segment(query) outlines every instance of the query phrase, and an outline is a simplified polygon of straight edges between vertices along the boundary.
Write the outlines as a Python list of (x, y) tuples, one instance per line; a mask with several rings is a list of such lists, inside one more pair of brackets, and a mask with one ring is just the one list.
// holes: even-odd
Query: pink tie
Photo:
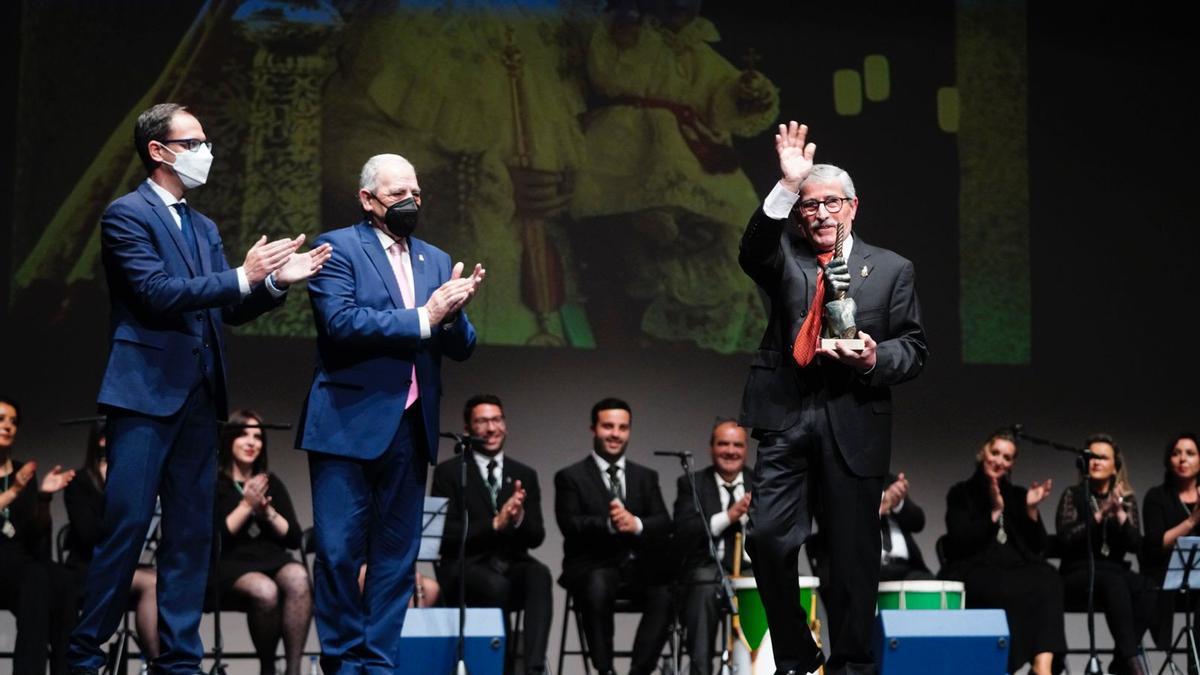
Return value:
[[(415, 308), (415, 303), (413, 283), (409, 269), (402, 263), (407, 255), (407, 248), (405, 242), (401, 240), (393, 243), (387, 250), (389, 261), (392, 268), (406, 308)], [(409, 392), (405, 406), (406, 411), (413, 404), (418, 397), (419, 393), (416, 370), (414, 361)]]

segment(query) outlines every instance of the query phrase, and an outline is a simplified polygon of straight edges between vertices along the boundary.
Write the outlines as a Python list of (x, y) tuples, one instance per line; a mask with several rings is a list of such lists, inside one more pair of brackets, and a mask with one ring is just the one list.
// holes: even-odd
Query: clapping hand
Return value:
[(635, 534), (637, 530), (637, 518), (624, 507), (620, 500), (614, 499), (610, 502), (610, 520), (614, 528), (618, 533), (631, 534)]
[(526, 498), (526, 491), (523, 487), (520, 480), (514, 482), (514, 491), (499, 509), (493, 519), (493, 528), (497, 531), (501, 531), (520, 522), (524, 514), (524, 502)]
[(265, 513), (270, 503), (271, 499), (267, 496), (268, 482), (268, 475), (264, 473), (258, 474), (246, 481), (243, 487), (243, 500), (246, 504), (254, 513), (259, 514)]

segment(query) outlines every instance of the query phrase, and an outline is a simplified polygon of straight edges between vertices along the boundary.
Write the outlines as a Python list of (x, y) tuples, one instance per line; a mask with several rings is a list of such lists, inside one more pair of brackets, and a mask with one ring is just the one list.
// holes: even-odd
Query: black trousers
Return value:
[[(1146, 580), (1140, 575), (1128, 569), (1102, 561), (1097, 561), (1094, 588), (1094, 607), (1097, 612), (1103, 611), (1114, 642), (1116, 656), (1126, 660), (1137, 655), (1142, 636), (1150, 625), (1156, 609), (1156, 592), (1149, 589)], [(1088, 573), (1087, 567), (1072, 569), (1063, 574), (1063, 586), (1068, 604), (1086, 607)]]
[(646, 583), (646, 575), (639, 573), (637, 566), (597, 568), (584, 573), (578, 583), (570, 588), (583, 621), (584, 631), (594, 667), (602, 674), (613, 670), (613, 643), (615, 604), (618, 597), (631, 599), (642, 606), (642, 616), (636, 632), (632, 652), (631, 675), (647, 675), (655, 670), (669, 632), (673, 606), (670, 588), (666, 584)]
[(77, 606), (77, 591), (73, 575), (63, 566), (53, 562), (36, 560), (16, 544), (7, 541), (0, 549), (0, 578), (5, 579), (0, 585), (0, 609), (10, 609), (16, 617), (16, 639), (14, 647), (13, 675), (43, 675), (46, 671), (48, 648), (50, 655), (50, 675), (65, 675), (67, 668), (66, 650), (68, 637), (74, 625)]
[[(466, 607), (499, 607), (507, 611), (524, 610), (523, 641), (525, 666), (527, 671), (545, 670), (546, 654), (552, 617), (552, 579), (548, 567), (539, 561), (530, 558), (512, 561), (480, 561), (467, 563), (465, 585)], [(457, 604), (459, 587), (459, 565), (456, 559), (446, 559), (438, 566), (438, 576), (447, 605)]]
[(715, 580), (717, 567), (711, 563), (706, 566), (700, 566), (684, 571), (681, 577), (680, 594), (681, 601), (680, 621), (686, 630), (690, 669), (691, 675), (710, 675), (713, 670), (714, 643), (717, 636), (721, 613), (720, 587)]
[(807, 626), (808, 617), (799, 603), (798, 552), (809, 536), (814, 514), (820, 525), (830, 566), (827, 583), (823, 578), (820, 595), (827, 609), (831, 649), (827, 671), (873, 672), (872, 633), (880, 569), (879, 505), (883, 476), (863, 477), (852, 474), (838, 449), (824, 404), (812, 400), (803, 405), (799, 421), (787, 431), (763, 435), (758, 448), (754, 494), (751, 501), (747, 548), (753, 561), (757, 583), (767, 616), (778, 670), (794, 669), (801, 672), (812, 664), (818, 649)]

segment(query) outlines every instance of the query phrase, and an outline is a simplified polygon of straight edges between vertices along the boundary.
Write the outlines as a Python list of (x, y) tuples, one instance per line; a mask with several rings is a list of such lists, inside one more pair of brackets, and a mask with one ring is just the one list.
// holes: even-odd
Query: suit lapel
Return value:
[(700, 484), (698, 488), (700, 492), (701, 501), (701, 505), (705, 510), (704, 515), (706, 519), (715, 514), (722, 509), (723, 499), (722, 491), (718, 489), (715, 478), (716, 472), (712, 466), (705, 470), (700, 478)]
[(785, 232), (784, 236), (791, 248), (793, 254), (791, 258), (792, 262), (801, 273), (806, 283), (804, 309), (810, 307), (812, 303), (816, 277), (818, 269), (816, 259), (811, 249), (799, 235), (795, 235)]
[(405, 305), (390, 263), (379, 239), (373, 228), (364, 221), (356, 226), (362, 246), (367, 257), (371, 262), (380, 276), (394, 306), (398, 309), (404, 309)]
[(161, 232), (166, 233), (169, 238), (173, 240), (179, 254), (192, 276), (197, 276), (197, 266), (190, 253), (186, 241), (183, 237), (180, 228), (176, 223), (170, 209), (154, 191), (150, 186), (144, 182), (138, 188), (139, 192), (147, 202), (157, 217), (157, 224)]
[[(869, 278), (870, 273), (873, 269), (870, 259), (872, 251), (870, 246), (857, 237), (855, 238), (848, 264), (849, 271), (851, 276), (848, 294), (851, 298), (855, 298), (858, 291)], [(862, 275), (865, 269), (868, 276)]]
[(200, 269), (202, 274), (206, 275), (211, 273), (212, 267), (210, 255), (211, 247), (207, 237), (207, 233), (209, 228), (201, 226), (202, 218), (204, 218), (192, 210), (192, 218), (193, 232), (196, 239), (200, 258), (199, 263)]
[[(589, 456), (585, 462), (585, 473), (589, 476), (590, 480), (605, 504), (609, 503), (609, 496), (610, 492), (607, 482), (607, 476), (603, 475), (594, 458)], [(626, 482), (626, 488), (628, 491), (628, 479)], [(628, 493), (626, 497), (628, 500)]]

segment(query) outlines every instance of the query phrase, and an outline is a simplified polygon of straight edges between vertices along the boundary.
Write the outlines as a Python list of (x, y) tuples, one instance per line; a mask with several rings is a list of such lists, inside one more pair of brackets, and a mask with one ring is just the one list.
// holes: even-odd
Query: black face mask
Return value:
[[(414, 199), (409, 197), (387, 207), (384, 219), (384, 224), (389, 232), (396, 237), (403, 238), (410, 236), (417, 226), (419, 221), (419, 207)], [(383, 202), (376, 197), (377, 201)]]

